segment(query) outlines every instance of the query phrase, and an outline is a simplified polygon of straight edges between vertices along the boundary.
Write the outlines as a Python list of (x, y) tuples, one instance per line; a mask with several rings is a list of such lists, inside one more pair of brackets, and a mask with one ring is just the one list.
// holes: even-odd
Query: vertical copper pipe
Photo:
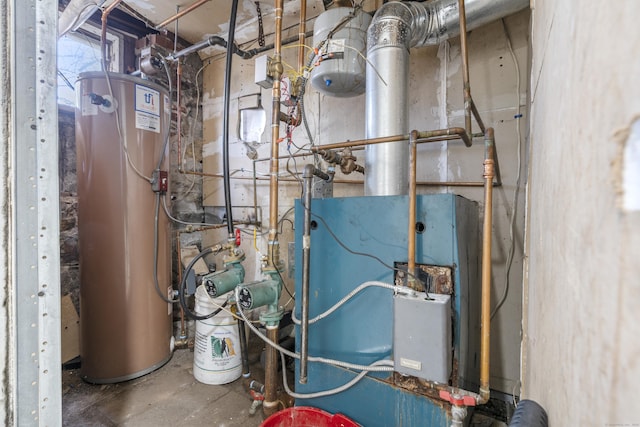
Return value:
[(200, 0), (195, 3), (187, 7), (180, 12), (167, 19), (159, 24), (154, 28), (157, 30), (161, 29), (168, 24), (178, 19), (187, 14), (206, 3), (211, 0)]
[(300, 0), (300, 12), (299, 29), (298, 64), (298, 72), (301, 76), (304, 71), (305, 61), (305, 45), (306, 19), (307, 5), (306, 0)]
[(486, 133), (486, 129), (478, 110), (476, 105), (472, 98), (471, 101), (471, 110), (476, 121), (482, 133)]
[(483, 229), (482, 252), (482, 280), (481, 313), (481, 355), (480, 378), (480, 404), (485, 403), (490, 397), (489, 376), (490, 350), (490, 321), (491, 277), (492, 224), (492, 200), (494, 169), (494, 132), (493, 128), (487, 128), (485, 135), (485, 150), (484, 171), (483, 175), (485, 183), (484, 190), (484, 208)]
[(460, 28), (460, 39), (461, 49), (463, 86), (464, 96), (465, 124), (466, 133), (470, 136), (472, 132), (471, 111), (471, 107), (472, 103), (470, 86), (468, 56), (467, 33), (465, 6), (464, 0), (458, 0)]
[(417, 145), (416, 140), (418, 137), (418, 132), (415, 130), (410, 133), (409, 142), (410, 146), (409, 204), (408, 223), (408, 265), (407, 269), (408, 273), (407, 284), (411, 289), (422, 290), (417, 289), (415, 271), (416, 234), (415, 232), (416, 216), (416, 209), (417, 187), (416, 183), (417, 175)]
[[(263, 407), (264, 414), (268, 416), (276, 412), (278, 408), (277, 387), (277, 383), (279, 379), (278, 372), (278, 361), (276, 350), (271, 346), (267, 344), (265, 351), (265, 389)], [(274, 342), (278, 342), (279, 329), (278, 326), (272, 327), (267, 325), (267, 337)]]
[(178, 158), (178, 171), (181, 172), (183, 171), (182, 155), (181, 136), (181, 105), (180, 107), (181, 99), (181, 83), (182, 69), (181, 60), (177, 60), (176, 83), (176, 130)]
[(108, 66), (106, 55), (106, 47), (107, 25), (107, 19), (109, 14), (120, 4), (122, 0), (115, 0), (113, 3), (103, 10), (101, 18), (101, 50), (103, 66), (105, 72), (109, 71)]
[[(178, 284), (182, 284), (182, 274), (183, 270), (182, 266), (181, 247), (180, 239), (181, 233), (179, 230), (176, 234), (176, 247), (178, 267)], [(185, 324), (185, 316), (184, 309), (180, 305), (180, 334), (179, 339), (187, 338), (187, 334)]]
[(282, 25), (284, 0), (275, 0), (275, 32), (274, 53), (272, 63), (273, 84), (272, 89), (271, 154), (270, 167), (270, 200), (269, 229), (269, 241), (268, 266), (271, 268), (277, 268), (278, 249), (277, 238), (278, 206), (278, 197), (279, 149), (278, 141), (279, 137), (280, 110), (281, 90), (281, 79), (283, 67), (281, 60), (282, 34)]
[[(279, 162), (279, 144), (278, 146), (280, 117), (281, 79), (283, 68), (281, 60), (282, 36), (282, 25), (284, 0), (275, 0), (275, 30), (274, 53), (272, 61), (273, 86), (272, 91), (272, 123), (270, 173), (270, 199), (268, 257), (266, 270), (277, 271), (278, 267), (279, 248), (277, 232), (278, 216), (278, 184)], [(270, 415), (278, 409), (277, 391), (278, 371), (277, 350), (269, 344), (265, 350), (265, 399), (263, 403), (263, 411), (266, 416)], [(267, 325), (267, 337), (274, 342), (278, 342), (278, 324), (274, 325)]]

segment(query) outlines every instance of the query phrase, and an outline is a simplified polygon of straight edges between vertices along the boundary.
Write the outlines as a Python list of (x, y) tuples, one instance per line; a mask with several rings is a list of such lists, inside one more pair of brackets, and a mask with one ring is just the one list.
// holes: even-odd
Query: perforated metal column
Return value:
[(9, 40), (10, 51), (8, 72), (10, 78), (11, 94), (6, 93), (11, 131), (7, 140), (9, 167), (7, 191), (9, 202), (6, 206), (9, 235), (7, 249), (9, 273), (7, 288), (9, 307), (8, 351), (10, 355), (8, 382), (6, 425), (41, 425), (54, 426), (61, 425), (60, 301), (58, 145), (56, 82), (57, 0), (12, 0), (2, 8), (9, 16), (5, 34)]

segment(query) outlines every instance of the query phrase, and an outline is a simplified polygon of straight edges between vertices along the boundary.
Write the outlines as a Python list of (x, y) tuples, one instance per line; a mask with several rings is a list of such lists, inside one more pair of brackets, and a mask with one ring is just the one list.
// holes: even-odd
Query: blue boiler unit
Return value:
[[(480, 296), (478, 207), (476, 203), (452, 194), (418, 195), (417, 202), (417, 222), (416, 263), (429, 292), (450, 295), (449, 320), (432, 323), (430, 315), (423, 316), (419, 304), (412, 313), (410, 305), (400, 305), (402, 313), (394, 313), (394, 296), (391, 290), (372, 287), (364, 290), (331, 315), (309, 326), (308, 339), (309, 354), (364, 365), (383, 359), (394, 359), (394, 346), (405, 348), (405, 343), (421, 342), (419, 352), (425, 364), (443, 354), (448, 356), (447, 383), (470, 390), (477, 390), (479, 374), (479, 314)], [(365, 281), (401, 282), (397, 272), (387, 266), (407, 269), (408, 196), (375, 196), (346, 198), (312, 199), (309, 313), (310, 319), (326, 310)], [(425, 379), (412, 376), (401, 370), (397, 372), (370, 373), (350, 389), (330, 396), (296, 400), (296, 406), (307, 405), (346, 415), (365, 427), (414, 426), (450, 426), (451, 414), (449, 405), (439, 399)], [(356, 371), (319, 363), (309, 362), (307, 384), (299, 384), (299, 361), (296, 361), (295, 392), (306, 394), (335, 388), (348, 382), (357, 375)], [(302, 236), (304, 206), (296, 201), (296, 266), (302, 266)], [(299, 267), (295, 271), (296, 295), (301, 295), (302, 273)], [(300, 327), (296, 331), (296, 351), (300, 351)], [(300, 299), (296, 298), (296, 317), (301, 315)], [(432, 340), (434, 333), (451, 341)], [(361, 254), (374, 255), (388, 266), (382, 265), (378, 260)], [(407, 366), (414, 368), (422, 363), (412, 361)], [(340, 245), (332, 234), (345, 246)]]

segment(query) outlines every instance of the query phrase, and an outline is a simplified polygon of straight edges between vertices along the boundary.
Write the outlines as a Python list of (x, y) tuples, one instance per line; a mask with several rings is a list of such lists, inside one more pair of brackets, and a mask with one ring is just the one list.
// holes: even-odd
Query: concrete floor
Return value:
[[(114, 426), (157, 427), (169, 426), (258, 427), (264, 419), (261, 407), (254, 416), (249, 414), (251, 400), (240, 379), (225, 385), (208, 385), (198, 382), (193, 375), (193, 353), (188, 350), (176, 350), (171, 359), (165, 366), (143, 377), (117, 384), (99, 385), (88, 384), (81, 379), (79, 370), (64, 370), (62, 374), (63, 390), (62, 400), (63, 426), (74, 427), (110, 427)], [(260, 357), (263, 347), (262, 342), (252, 334), (249, 340), (249, 360), (254, 378), (264, 378), (264, 373), (260, 364)], [(503, 423), (483, 414), (475, 413), (470, 422), (470, 427), (507, 427)], [(286, 400), (289, 396), (283, 395), (281, 399)], [(290, 383), (293, 375), (289, 375)]]
[(94, 385), (86, 383), (80, 379), (78, 370), (63, 370), (63, 426), (116, 426), (155, 427), (179, 425), (231, 427), (236, 426), (251, 427), (260, 425), (263, 420), (261, 409), (253, 416), (248, 415), (251, 401), (240, 380), (226, 385), (205, 385), (195, 380), (192, 371), (193, 353), (188, 350), (177, 350), (170, 361), (160, 369), (140, 378), (123, 383), (106, 385)]

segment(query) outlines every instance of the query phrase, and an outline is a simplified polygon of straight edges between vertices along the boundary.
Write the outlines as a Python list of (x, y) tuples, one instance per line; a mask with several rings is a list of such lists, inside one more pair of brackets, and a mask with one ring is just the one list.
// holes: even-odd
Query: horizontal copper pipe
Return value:
[(393, 142), (405, 141), (409, 139), (409, 135), (398, 135), (394, 136), (384, 137), (356, 140), (348, 141), (337, 143), (311, 147), (311, 151), (316, 152), (319, 150), (337, 149), (362, 146), (382, 143)]
[(178, 19), (194, 10), (210, 0), (200, 0), (195, 3), (189, 6), (183, 10), (172, 16), (159, 24), (155, 27), (156, 31), (161, 29), (170, 23)]
[[(419, 186), (443, 186), (466, 187), (480, 187), (484, 186), (484, 182), (446, 181), (441, 182), (439, 181), (419, 181), (415, 184)], [(344, 184), (363, 185), (364, 181), (359, 180), (339, 179), (335, 179), (331, 182), (338, 184)], [(200, 173), (198, 174), (203, 175), (208, 178), (222, 178), (222, 174), (204, 174)], [(291, 178), (280, 178), (278, 182), (294, 182), (299, 183), (298, 180)], [(242, 180), (253, 180), (253, 177), (233, 177), (232, 175), (231, 179)], [(256, 180), (268, 181), (270, 179), (266, 177), (255, 177)], [(498, 187), (501, 185), (495, 182), (493, 187)]]
[[(349, 140), (337, 143), (316, 146), (309, 148), (313, 152), (317, 152), (321, 150), (339, 149), (352, 147), (356, 148), (376, 144), (392, 142), (409, 141), (409, 135), (396, 135), (394, 136), (355, 140)], [(445, 129), (419, 132), (416, 143), (434, 142), (459, 139), (462, 139), (466, 146), (471, 146), (470, 139), (463, 128), (451, 128)], [(470, 138), (483, 137), (485, 133), (473, 133)]]

